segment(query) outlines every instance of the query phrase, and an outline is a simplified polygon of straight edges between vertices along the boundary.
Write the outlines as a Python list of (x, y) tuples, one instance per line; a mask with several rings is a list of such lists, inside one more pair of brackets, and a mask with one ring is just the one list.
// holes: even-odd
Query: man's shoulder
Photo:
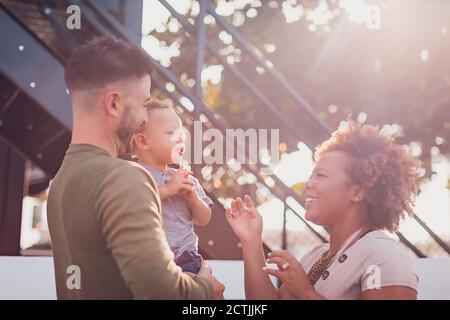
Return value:
[(153, 185), (155, 185), (153, 177), (149, 173), (143, 166), (138, 163), (134, 161), (130, 161), (116, 158), (118, 159), (112, 159), (109, 164), (107, 169), (105, 173), (105, 177), (107, 177), (122, 179), (126, 179), (128, 181), (134, 181), (132, 180), (140, 181), (149, 182)]
[[(126, 202), (130, 205), (137, 202), (153, 201), (159, 198), (158, 190), (155, 182), (142, 166), (132, 161), (117, 159), (109, 171), (104, 173), (96, 185), (94, 193), (94, 198), (101, 201), (109, 201), (113, 198), (119, 197), (121, 201)], [(160, 201), (157, 200), (159, 208), (160, 206)]]

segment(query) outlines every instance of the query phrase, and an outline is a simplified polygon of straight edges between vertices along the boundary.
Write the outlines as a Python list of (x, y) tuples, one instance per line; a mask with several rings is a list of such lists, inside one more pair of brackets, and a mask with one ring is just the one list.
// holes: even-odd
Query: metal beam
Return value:
[(415, 246), (402, 234), (400, 232), (396, 232), (396, 234), (399, 238), (399, 240), (412, 250), (416, 255), (419, 258), (424, 258), (428, 257), (424, 254)]
[(426, 224), (420, 217), (415, 214), (414, 217), (414, 218), (419, 224), (444, 250), (445, 251), (450, 255), (450, 249), (449, 245), (445, 242), (429, 227)]
[(117, 30), (119, 30), (123, 37), (134, 44), (140, 46), (142, 25), (142, 9), (143, 3), (140, 1), (133, 0), (131, 5), (125, 1), (122, 5), (127, 6), (124, 8), (125, 18), (124, 16), (125, 21), (119, 21), (112, 13), (116, 8), (118, 4), (117, 1), (105, 0), (86, 0), (82, 2), (86, 3), (95, 11), (108, 22), (111, 26)]
[[(197, 18), (197, 35), (196, 33), (197, 43), (196, 76), (195, 93), (196, 98), (200, 100), (203, 99), (203, 95), (201, 78), (205, 56), (205, 41), (206, 43), (205, 34), (205, 26), (204, 19), (206, 11), (206, 5), (205, 0), (199, 0), (200, 9), (199, 14)], [(200, 114), (195, 110), (196, 117)]]
[(13, 83), (45, 109), (63, 125), (69, 129), (72, 125), (72, 116), (70, 100), (64, 81), (64, 69), (60, 62), (53, 56), (48, 53), (47, 49), (26, 30), (4, 11), (2, 6), (0, 6), (0, 37), (2, 40), (2, 48), (0, 51), (0, 71), (10, 79)]

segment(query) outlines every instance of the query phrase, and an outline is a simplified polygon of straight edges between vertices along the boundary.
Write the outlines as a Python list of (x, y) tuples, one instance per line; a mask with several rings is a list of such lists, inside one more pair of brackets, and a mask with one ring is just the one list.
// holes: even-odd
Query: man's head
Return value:
[(123, 152), (135, 130), (148, 118), (146, 108), (150, 100), (150, 85), (151, 62), (147, 53), (142, 49), (122, 40), (108, 37), (93, 39), (75, 51), (68, 59), (65, 68), (65, 80), (72, 97), (74, 116), (74, 127), (83, 122), (88, 122), (93, 126), (92, 130), (103, 130), (102, 134), (113, 140), (118, 148), (118, 152)]

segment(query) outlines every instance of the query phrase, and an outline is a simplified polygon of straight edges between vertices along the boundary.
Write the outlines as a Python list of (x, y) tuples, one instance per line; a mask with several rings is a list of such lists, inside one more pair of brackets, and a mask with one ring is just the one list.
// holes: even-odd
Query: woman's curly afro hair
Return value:
[(353, 183), (364, 188), (365, 192), (365, 201), (367, 205), (369, 217), (373, 225), (379, 229), (386, 229), (392, 232), (397, 230), (401, 219), (406, 215), (413, 216), (412, 206), (418, 191), (419, 170), (422, 162), (408, 154), (406, 150), (399, 145), (394, 143), (394, 138), (381, 134), (378, 126), (360, 125), (349, 118), (347, 127), (333, 133), (331, 137), (316, 149), (315, 160), (319, 161), (324, 154), (333, 151), (343, 151), (352, 158), (347, 168), (347, 173)]

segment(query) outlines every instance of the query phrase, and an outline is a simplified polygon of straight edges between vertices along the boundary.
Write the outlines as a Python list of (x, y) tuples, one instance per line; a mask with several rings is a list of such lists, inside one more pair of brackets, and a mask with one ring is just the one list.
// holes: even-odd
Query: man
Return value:
[(223, 298), (224, 286), (212, 276), (209, 268), (205, 263), (195, 279), (184, 273), (173, 261), (173, 254), (168, 246), (162, 224), (160, 199), (155, 182), (139, 164), (117, 159), (117, 155), (124, 152), (133, 133), (147, 118), (146, 108), (150, 100), (151, 68), (149, 57), (143, 50), (124, 41), (111, 38), (96, 38), (75, 51), (67, 61), (65, 72), (65, 79), (71, 95), (73, 111), (72, 140), (62, 164), (51, 185), (48, 202), (48, 220), (53, 250), (57, 295), (59, 299), (200, 299)]

